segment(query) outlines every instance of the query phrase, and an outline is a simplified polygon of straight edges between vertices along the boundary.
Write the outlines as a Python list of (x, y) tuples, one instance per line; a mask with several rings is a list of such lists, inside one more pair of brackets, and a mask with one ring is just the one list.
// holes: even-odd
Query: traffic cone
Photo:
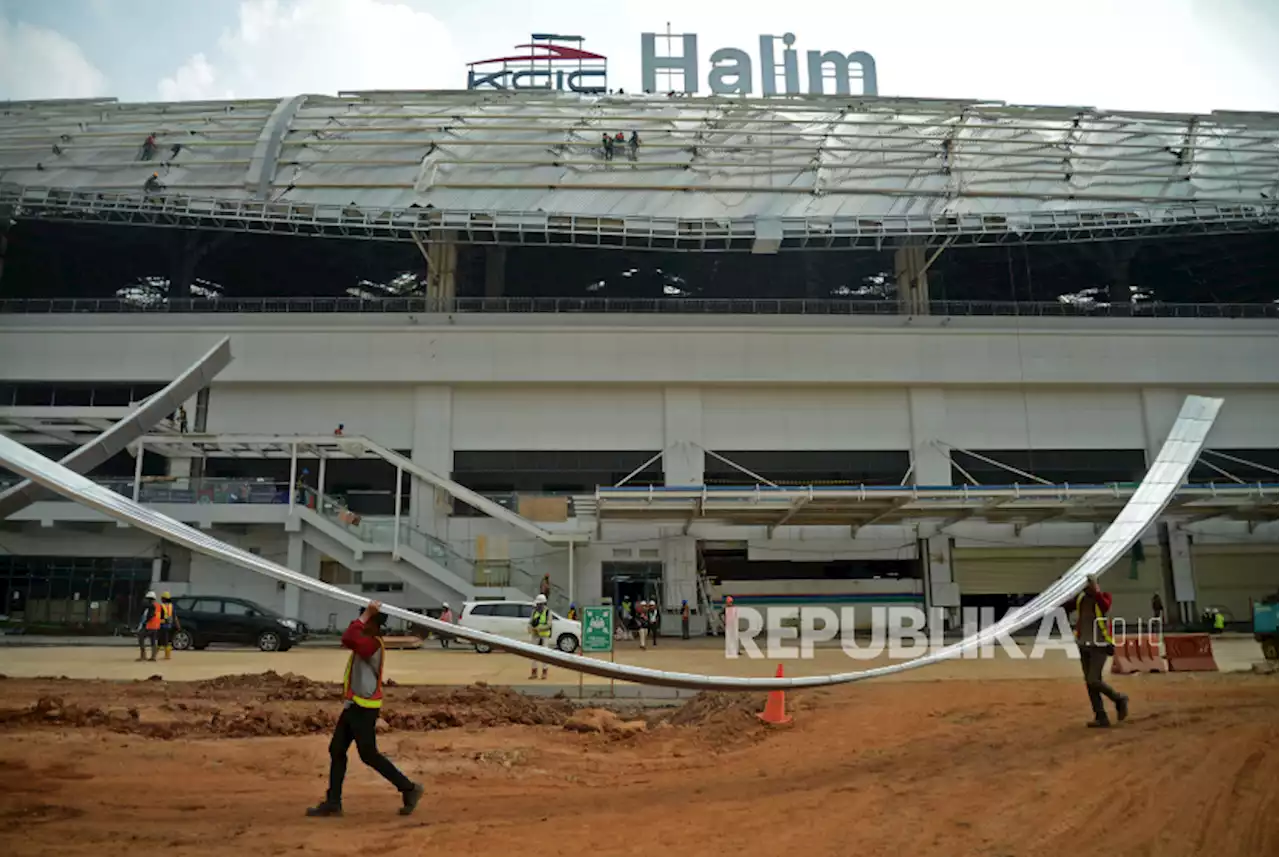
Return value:
[[(776, 690), (769, 693), (764, 712), (757, 715), (764, 723), (777, 726), (790, 724), (793, 719), (785, 714), (785, 692), (781, 690)], [(776, 678), (784, 678), (783, 664), (779, 664), (776, 671)]]

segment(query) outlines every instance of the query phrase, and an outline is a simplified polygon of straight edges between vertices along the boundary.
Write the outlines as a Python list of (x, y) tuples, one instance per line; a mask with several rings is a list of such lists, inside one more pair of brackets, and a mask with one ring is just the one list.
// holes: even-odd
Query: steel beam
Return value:
[[(93, 439), (62, 459), (60, 464), (78, 474), (87, 473), (139, 439), (163, 419), (176, 411), (181, 404), (209, 384), (215, 376), (232, 361), (230, 338), (226, 337), (171, 383), (145, 401), (140, 407)], [(0, 493), (0, 521), (35, 502), (54, 495), (28, 480)]]
[[(864, 670), (829, 675), (788, 678), (752, 678), (692, 674), (604, 662), (440, 621), (393, 605), (383, 605), (383, 612), (440, 633), (447, 633), (540, 662), (598, 676), (646, 684), (704, 690), (751, 691), (829, 686), (894, 674), (963, 656), (1047, 616), (1083, 587), (1087, 576), (1104, 574), (1160, 516), (1194, 464), (1223, 400), (1188, 396), (1166, 442), (1141, 485), (1103, 535), (1066, 573), (1030, 602), (1009, 613), (998, 622), (954, 644), (941, 647), (915, 659)], [(363, 607), (367, 599), (219, 541), (209, 535), (135, 503), (6, 438), (0, 436), (0, 463), (49, 489), (120, 521), (214, 558), (339, 601)]]

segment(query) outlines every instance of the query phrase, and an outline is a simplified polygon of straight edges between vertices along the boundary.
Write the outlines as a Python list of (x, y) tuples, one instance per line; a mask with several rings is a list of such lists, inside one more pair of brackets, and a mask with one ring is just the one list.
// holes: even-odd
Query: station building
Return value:
[[(405, 607), (433, 610), (468, 599), (529, 597), (549, 574), (555, 607), (652, 596), (672, 615), (688, 600), (697, 632), (727, 594), (752, 605), (995, 607), (997, 613), (1040, 591), (1081, 556), (1134, 490), (1189, 393), (1226, 400), (1205, 454), (1164, 518), (1105, 580), (1121, 617), (1145, 618), (1157, 592), (1178, 622), (1214, 605), (1238, 623), (1277, 588), (1277, 115), (1168, 115), (972, 102), (817, 96), (766, 99), (425, 92), (166, 104), (101, 101), (8, 103), (0, 120), (0, 432), (58, 460), (121, 420), (228, 336), (233, 361), (173, 414), (89, 475), (169, 515), (307, 575)], [(321, 628), (342, 626), (349, 607), (175, 547), (55, 496), (16, 498), (0, 494), (0, 613), (17, 622), (114, 626), (128, 622), (144, 589), (241, 596)], [(605, 156), (601, 134), (635, 133), (641, 145)]]

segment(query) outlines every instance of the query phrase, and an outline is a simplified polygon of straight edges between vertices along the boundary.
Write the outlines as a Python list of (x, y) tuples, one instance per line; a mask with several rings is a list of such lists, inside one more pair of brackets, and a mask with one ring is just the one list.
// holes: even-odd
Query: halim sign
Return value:
[[(699, 64), (697, 34), (672, 35), (645, 33), (641, 37), (643, 89), (649, 92), (676, 91), (691, 94), (698, 92)], [(859, 81), (862, 95), (874, 96), (878, 94), (875, 61), (871, 55), (863, 51), (849, 52), (809, 50), (807, 56), (808, 94), (823, 94), (825, 81), (834, 81), (835, 94), (852, 95), (851, 82)], [(794, 95), (801, 94), (798, 54), (793, 48), (796, 38), (791, 32), (781, 36), (759, 35), (760, 78), (761, 94), (767, 96), (781, 94)], [(747, 95), (753, 92), (753, 65), (751, 56), (741, 48), (725, 47), (711, 53), (707, 82), (712, 95)], [(680, 75), (682, 87), (658, 86), (658, 72), (667, 72), (667, 79)], [(666, 55), (658, 56), (656, 48), (660, 39), (666, 42)], [(781, 62), (777, 61), (777, 42), (782, 43)], [(674, 46), (679, 43), (680, 53), (674, 54)]]

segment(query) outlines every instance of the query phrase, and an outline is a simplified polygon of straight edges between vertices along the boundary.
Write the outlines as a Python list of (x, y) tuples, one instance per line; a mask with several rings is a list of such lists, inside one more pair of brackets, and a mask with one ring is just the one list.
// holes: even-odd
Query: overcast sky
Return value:
[(711, 52), (721, 47), (741, 47), (754, 58), (759, 92), (758, 35), (793, 32), (798, 50), (866, 51), (876, 58), (881, 95), (989, 99), (1021, 104), (1055, 104), (1158, 111), (1276, 110), (1280, 99), (1280, 15), (1277, 0), (1079, 0), (1067, 4), (1017, 0), (899, 0), (895, 2), (659, 0), (255, 0), (0, 0), (0, 100), (110, 95), (125, 100), (272, 96), (368, 89), (439, 89), (465, 86), (465, 62), (501, 55), (536, 31), (584, 35), (586, 48), (609, 56), (610, 86), (640, 90), (640, 33), (671, 31), (699, 34), (702, 93)]

